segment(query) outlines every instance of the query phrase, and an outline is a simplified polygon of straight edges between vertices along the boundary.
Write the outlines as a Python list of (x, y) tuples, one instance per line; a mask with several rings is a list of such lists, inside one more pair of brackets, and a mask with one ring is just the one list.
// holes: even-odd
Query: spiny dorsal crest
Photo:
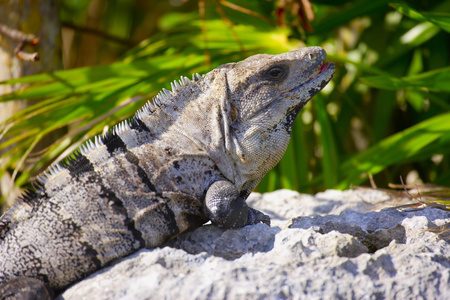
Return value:
[(130, 120), (125, 120), (115, 125), (110, 132), (102, 136), (98, 135), (93, 138), (88, 140), (81, 145), (78, 149), (74, 151), (75, 159), (70, 159), (65, 163), (63, 165), (59, 163), (55, 163), (36, 178), (36, 183), (35, 188), (38, 189), (47, 183), (48, 180), (57, 175), (68, 165), (74, 163), (77, 159), (77, 155), (81, 154), (81, 155), (86, 156), (93, 151), (105, 145), (106, 141), (115, 136), (120, 136), (125, 132), (132, 129), (132, 123), (141, 121), (153, 113), (157, 108), (161, 106), (163, 102), (167, 101), (181, 90), (193, 82), (197, 82), (202, 79), (202, 76), (197, 73), (192, 75), (192, 80), (184, 76), (181, 76), (179, 81), (175, 80), (171, 85), (172, 91), (163, 88), (152, 100), (147, 101), (145, 105), (136, 112), (134, 117)]
[(197, 73), (192, 75), (192, 82), (189, 78), (182, 76), (179, 81), (176, 80), (171, 83), (172, 92), (164, 88), (154, 97), (153, 97), (152, 101), (148, 101), (143, 107), (136, 112), (135, 117), (136, 117), (142, 120), (147, 116), (153, 113), (157, 107), (160, 107), (162, 103), (166, 101), (172, 96), (193, 82), (199, 81), (203, 77)]

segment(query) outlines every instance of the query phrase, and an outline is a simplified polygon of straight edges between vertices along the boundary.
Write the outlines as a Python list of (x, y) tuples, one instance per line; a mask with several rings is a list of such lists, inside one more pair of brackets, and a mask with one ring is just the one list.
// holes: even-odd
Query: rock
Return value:
[(302, 195), (292, 191), (282, 190), (264, 194), (252, 194), (248, 201), (251, 206), (272, 216), (273, 227), (259, 224), (234, 230), (224, 230), (208, 225), (182, 235), (160, 248), (140, 251), (121, 260), (74, 285), (61, 294), (59, 299), (337, 299), (448, 299), (450, 294), (450, 240), (440, 239), (428, 229), (450, 222), (450, 213), (436, 208), (427, 208), (421, 211), (404, 213), (393, 209), (378, 211), (371, 211), (390, 199), (388, 194), (374, 190), (327, 191), (314, 196)]

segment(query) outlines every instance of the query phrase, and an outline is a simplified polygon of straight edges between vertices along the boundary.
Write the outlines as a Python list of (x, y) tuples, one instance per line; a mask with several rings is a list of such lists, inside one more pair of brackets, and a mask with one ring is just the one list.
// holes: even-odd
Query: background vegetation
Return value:
[[(27, 83), (28, 88), (0, 96), (1, 102), (25, 99), (32, 100), (32, 105), (0, 124), (0, 176), (6, 172), (15, 173), (17, 185), (24, 185), (50, 163), (65, 157), (86, 139), (102, 132), (119, 121), (130, 116), (161, 89), (170, 87), (170, 82), (184, 74), (203, 73), (223, 63), (240, 60), (255, 53), (279, 53), (300, 47), (318, 45), (324, 47), (337, 68), (335, 77), (325, 90), (306, 106), (296, 121), (291, 143), (283, 160), (259, 185), (259, 191), (288, 188), (310, 193), (329, 188), (345, 189), (355, 185), (367, 184), (370, 176), (381, 187), (398, 180), (400, 174), (410, 182), (421, 181), (450, 186), (450, 66), (450, 0), (392, 2), (385, 0), (319, 0), (315, 1), (301, 0), (258, 1), (218, 0), (188, 1), (60, 0), (59, 7), (62, 30), (65, 70), (14, 79), (1, 84)], [(30, 155), (38, 141), (60, 128), (66, 128), (66, 132), (41, 151)]]

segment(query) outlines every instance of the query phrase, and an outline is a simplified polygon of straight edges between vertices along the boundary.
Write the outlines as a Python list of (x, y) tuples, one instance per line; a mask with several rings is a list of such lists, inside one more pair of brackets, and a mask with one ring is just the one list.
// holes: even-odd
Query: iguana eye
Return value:
[(287, 71), (287, 67), (283, 66), (274, 66), (267, 70), (265, 74), (268, 79), (271, 80), (277, 81), (281, 80), (285, 78), (288, 72)]

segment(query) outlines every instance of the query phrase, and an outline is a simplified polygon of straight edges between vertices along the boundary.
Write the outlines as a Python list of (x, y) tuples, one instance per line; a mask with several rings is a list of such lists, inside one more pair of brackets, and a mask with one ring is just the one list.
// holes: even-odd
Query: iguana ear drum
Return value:
[(236, 107), (234, 105), (230, 104), (231, 109), (230, 110), (230, 117), (232, 121), (236, 121), (234, 120), (236, 119), (238, 115), (238, 111)]

